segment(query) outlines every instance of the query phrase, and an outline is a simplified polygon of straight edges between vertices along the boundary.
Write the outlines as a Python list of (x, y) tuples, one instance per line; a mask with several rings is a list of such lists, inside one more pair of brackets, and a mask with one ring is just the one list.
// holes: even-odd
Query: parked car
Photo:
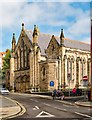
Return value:
[(8, 95), (9, 94), (9, 90), (5, 88), (0, 88), (0, 94), (5, 95), (3, 94), (7, 95), (6, 94)]

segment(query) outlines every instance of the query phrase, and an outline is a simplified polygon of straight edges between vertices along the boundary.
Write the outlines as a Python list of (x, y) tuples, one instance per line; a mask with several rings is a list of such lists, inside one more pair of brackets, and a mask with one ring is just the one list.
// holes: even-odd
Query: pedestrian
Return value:
[(72, 93), (74, 97), (76, 94), (76, 88), (73, 88)]
[(58, 90), (54, 89), (52, 94), (53, 100), (55, 99), (57, 92), (57, 91)]
[(79, 96), (80, 94), (80, 89), (78, 87), (76, 90), (76, 95)]
[(61, 93), (61, 91), (59, 90), (57, 90), (57, 97), (60, 97)]
[(61, 100), (64, 100), (65, 96), (62, 90), (61, 92)]
[(88, 89), (88, 101), (92, 100), (91, 99), (91, 89)]

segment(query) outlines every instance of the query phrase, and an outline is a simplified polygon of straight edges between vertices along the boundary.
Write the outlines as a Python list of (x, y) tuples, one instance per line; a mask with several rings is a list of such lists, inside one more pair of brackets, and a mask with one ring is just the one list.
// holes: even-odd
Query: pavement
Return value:
[[(24, 114), (26, 111), (26, 110), (23, 105), (19, 103), (16, 101), (4, 96), (1, 96), (0, 94), (0, 104), (1, 102), (0, 109), (0, 120), (11, 118)], [(92, 102), (91, 102), (86, 99), (82, 100), (84, 99), (78, 101), (74, 103), (72, 103), (68, 100), (75, 99), (77, 99), (79, 97), (80, 98), (84, 96), (76, 96), (74, 97), (65, 97), (65, 99), (63, 100), (58, 100), (61, 102), (65, 104), (74, 105), (76, 104), (77, 105), (85, 107), (91, 107), (92, 109)], [(44, 95), (40, 95), (34, 94), (34, 96), (37, 96), (48, 99), (52, 99), (52, 97), (50, 96)], [(5, 97), (3, 98), (8, 100), (6, 101), (9, 101), (13, 104), (10, 104), (6, 103), (3, 107), (2, 104), (3, 97)], [(14, 94), (16, 94), (15, 92)]]
[[(3, 96), (0, 95), (0, 120), (4, 120), (5, 118), (7, 120), (8, 118), (13, 118), (17, 116), (24, 114), (26, 112), (26, 109), (24, 108), (24, 106), (19, 103), (18, 102), (7, 97)], [(3, 102), (5, 103), (3, 104)], [(6, 100), (5, 100), (6, 99)], [(4, 101), (5, 101), (5, 102)]]
[[(65, 99), (64, 100), (59, 100), (61, 102), (65, 104), (68, 104), (68, 105), (75, 105), (75, 104), (79, 106), (88, 107), (92, 108), (92, 102), (88, 101), (87, 97), (85, 100), (84, 96), (72, 96), (72, 97), (70, 96), (70, 97), (65, 97)], [(51, 96), (45, 96), (45, 95), (37, 95), (43, 98), (46, 98), (46, 99), (52, 99), (52, 97)], [(72, 102), (69, 102), (74, 99), (74, 100), (81, 99), (81, 100), (78, 100), (78, 101), (73, 103)], [(82, 99), (81, 98), (82, 98)]]

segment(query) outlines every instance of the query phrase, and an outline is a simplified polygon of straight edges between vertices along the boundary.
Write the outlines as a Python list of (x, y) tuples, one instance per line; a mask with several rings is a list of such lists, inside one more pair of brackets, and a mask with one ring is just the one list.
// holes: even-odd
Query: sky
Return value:
[(32, 30), (33, 30), (35, 24), (36, 25), (37, 25), (39, 29), (40, 32), (43, 33), (51, 34), (56, 36), (60, 36), (61, 29), (64, 29), (64, 33), (65, 37), (70, 39), (72, 40), (76, 40), (88, 43), (90, 44), (90, 17), (91, 19), (90, 14), (90, 1), (88, 0), (0, 0), (0, 51), (6, 51), (6, 49), (11, 49), (12, 35), (14, 32), (15, 34), (16, 40), (17, 42), (21, 31), (21, 26), (23, 22), (25, 26), (25, 29)]

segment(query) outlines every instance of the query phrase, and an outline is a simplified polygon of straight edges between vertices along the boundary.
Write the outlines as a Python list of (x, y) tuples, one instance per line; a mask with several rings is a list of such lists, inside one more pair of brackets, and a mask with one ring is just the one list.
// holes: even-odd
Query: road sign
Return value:
[(54, 86), (54, 81), (50, 81), (50, 86)]
[(83, 76), (83, 86), (87, 86), (88, 84), (88, 77), (87, 76)]
[(87, 76), (83, 76), (83, 81), (87, 81), (88, 79), (88, 77)]

